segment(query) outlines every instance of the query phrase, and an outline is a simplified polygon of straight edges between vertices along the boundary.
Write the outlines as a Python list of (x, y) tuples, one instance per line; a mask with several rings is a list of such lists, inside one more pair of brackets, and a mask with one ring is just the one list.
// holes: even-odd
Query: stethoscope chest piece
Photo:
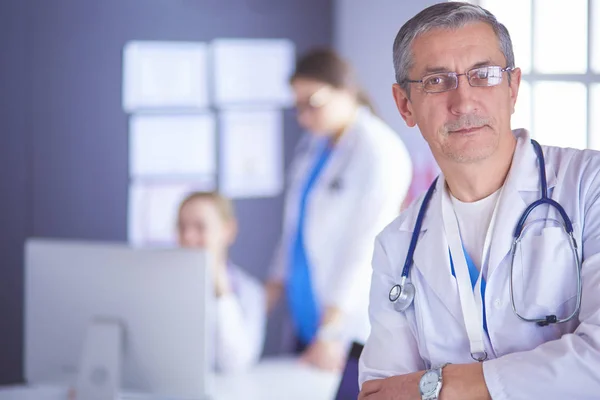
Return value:
[(432, 197), (438, 178), (436, 178), (428, 190), (423, 200), (422, 206), (419, 211), (410, 243), (406, 258), (402, 271), (400, 283), (393, 285), (389, 293), (389, 300), (393, 305), (394, 309), (399, 312), (405, 312), (414, 301), (416, 291), (414, 285), (410, 282), (408, 280), (410, 269), (413, 262), (413, 257), (426, 209)]
[(405, 282), (403, 285), (397, 284), (392, 287), (389, 293), (389, 299), (392, 303), (395, 310), (399, 312), (403, 312), (407, 310), (413, 302), (415, 297), (415, 289), (413, 284), (409, 282)]

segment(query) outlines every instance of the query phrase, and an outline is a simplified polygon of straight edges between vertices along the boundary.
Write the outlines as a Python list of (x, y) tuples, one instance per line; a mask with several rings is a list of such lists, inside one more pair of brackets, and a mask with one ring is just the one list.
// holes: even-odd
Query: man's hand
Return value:
[(416, 372), (404, 375), (394, 376), (389, 378), (372, 380), (364, 383), (361, 391), (357, 400), (421, 400), (419, 388), (419, 382), (425, 371)]
[[(491, 400), (485, 381), (483, 373), (483, 363), (459, 364), (452, 364), (448, 365), (442, 370), (443, 383), (440, 395), (440, 400)], [(365, 382), (362, 387), (358, 400), (420, 400), (419, 381), (425, 371), (396, 376), (384, 379), (378, 379)]]

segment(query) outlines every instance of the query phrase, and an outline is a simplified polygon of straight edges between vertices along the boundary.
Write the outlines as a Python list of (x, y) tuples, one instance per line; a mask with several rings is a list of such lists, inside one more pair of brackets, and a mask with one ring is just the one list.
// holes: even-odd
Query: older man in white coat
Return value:
[(400, 114), (409, 126), (418, 126), (443, 172), (434, 185), (376, 238), (369, 312), (372, 330), (360, 360), (361, 400), (400, 399), (600, 399), (600, 201), (600, 153), (537, 145), (524, 130), (511, 131), (510, 118), (516, 102), (522, 72), (515, 67), (511, 41), (506, 28), (484, 9), (467, 3), (447, 2), (424, 9), (402, 27), (394, 43), (394, 60), (397, 82), (392, 89)]

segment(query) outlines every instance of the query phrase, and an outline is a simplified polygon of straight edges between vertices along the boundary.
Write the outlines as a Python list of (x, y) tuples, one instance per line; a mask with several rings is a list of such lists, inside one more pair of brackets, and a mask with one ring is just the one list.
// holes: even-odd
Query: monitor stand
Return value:
[(124, 328), (118, 320), (109, 318), (94, 319), (88, 327), (84, 342), (79, 372), (73, 396), (78, 400), (116, 400), (121, 386), (121, 364)]

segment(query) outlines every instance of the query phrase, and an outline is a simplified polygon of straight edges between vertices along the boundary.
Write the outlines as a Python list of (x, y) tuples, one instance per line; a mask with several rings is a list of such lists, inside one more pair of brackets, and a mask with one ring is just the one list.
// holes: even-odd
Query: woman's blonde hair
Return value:
[(210, 192), (196, 191), (190, 193), (184, 198), (179, 207), (179, 214), (185, 205), (196, 200), (208, 200), (212, 202), (216, 207), (219, 213), (223, 220), (227, 222), (236, 220), (233, 204), (229, 199), (217, 192)]

